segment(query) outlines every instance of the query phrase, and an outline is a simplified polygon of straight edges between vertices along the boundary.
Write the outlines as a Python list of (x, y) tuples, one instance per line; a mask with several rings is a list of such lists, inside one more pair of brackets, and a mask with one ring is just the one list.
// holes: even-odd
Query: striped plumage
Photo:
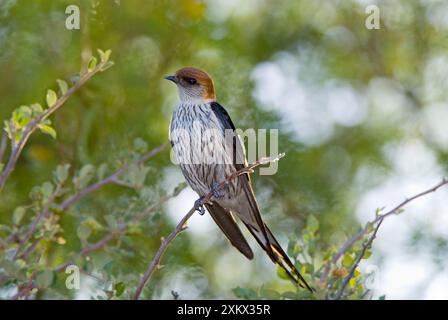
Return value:
[[(183, 68), (176, 72), (176, 76), (170, 76), (166, 78), (176, 83), (179, 90), (180, 102), (173, 113), (170, 126), (170, 138), (176, 158), (187, 181), (193, 190), (201, 196), (207, 195), (212, 189), (214, 184), (222, 182), (232, 173), (244, 167), (246, 162), (243, 145), (238, 137), (234, 134), (235, 127), (226, 110), (217, 102), (214, 94), (213, 81), (205, 72), (194, 68)], [(241, 232), (234, 219), (233, 213), (239, 217), (272, 260), (283, 268), (295, 283), (312, 290), (299, 273), (261, 218), (260, 211), (252, 189), (249, 174), (244, 174), (230, 182), (222, 191), (222, 197), (213, 197), (211, 204), (204, 204), (214, 220), (232, 244), (249, 259), (253, 259), (253, 252)]]

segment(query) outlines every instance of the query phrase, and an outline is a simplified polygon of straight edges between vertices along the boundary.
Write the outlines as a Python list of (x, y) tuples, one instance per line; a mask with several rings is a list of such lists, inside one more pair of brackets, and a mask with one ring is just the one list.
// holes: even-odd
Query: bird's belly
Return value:
[[(171, 131), (171, 139), (173, 143), (173, 150), (176, 160), (180, 166), (185, 177), (190, 186), (201, 196), (208, 194), (211, 190), (213, 183), (219, 183), (224, 181), (234, 172), (233, 157), (233, 148), (228, 140), (225, 136), (224, 131), (215, 124), (212, 119), (209, 121), (191, 121), (186, 125), (180, 126), (178, 123)], [(238, 183), (236, 178), (228, 184), (224, 189), (225, 196), (234, 198), (237, 193)]]

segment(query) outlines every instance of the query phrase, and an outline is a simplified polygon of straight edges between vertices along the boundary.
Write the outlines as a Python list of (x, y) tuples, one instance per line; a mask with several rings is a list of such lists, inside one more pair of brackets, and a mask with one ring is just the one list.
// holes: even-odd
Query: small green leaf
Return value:
[(90, 228), (86, 224), (82, 223), (78, 226), (77, 231), (77, 236), (82, 240), (87, 240), (89, 236), (90, 236), (92, 232)]
[(115, 216), (111, 215), (106, 215), (105, 214), (104, 219), (110, 228), (116, 228), (117, 226), (117, 221)]
[(47, 92), (46, 96), (46, 100), (48, 107), (50, 107), (54, 106), (57, 101), (57, 95), (53, 90), (49, 89)]
[(134, 144), (134, 148), (137, 152), (142, 153), (143, 153), (147, 152), (148, 148), (148, 144), (142, 139), (140, 138), (136, 138), (133, 143)]
[(37, 275), (36, 280), (37, 285), (40, 287), (46, 288), (50, 286), (53, 282), (54, 278), (54, 273), (50, 270), (45, 270)]
[(119, 297), (124, 293), (126, 286), (123, 282), (119, 282), (114, 285), (114, 289), (116, 292), (116, 297)]
[(236, 297), (244, 299), (257, 299), (258, 297), (257, 293), (253, 290), (248, 288), (244, 288), (238, 287), (232, 290)]
[(52, 127), (48, 125), (39, 125), (38, 127), (41, 131), (42, 132), (49, 135), (54, 139), (56, 139), (57, 135), (56, 130)]
[(343, 266), (349, 268), (347, 267), (351, 267), (354, 262), (354, 258), (349, 254), (347, 254), (349, 253), (345, 254), (342, 260), (342, 264)]
[(47, 198), (51, 196), (54, 190), (53, 184), (50, 182), (44, 182), (41, 188), (42, 195)]
[(104, 163), (100, 165), (97, 170), (97, 174), (98, 180), (103, 180), (105, 178), (108, 166), (106, 163)]
[(277, 269), (277, 275), (282, 279), (289, 279), (289, 277), (285, 270), (282, 268), (278, 266)]
[(95, 173), (95, 168), (92, 164), (87, 164), (82, 167), (78, 175), (74, 178), (74, 182), (75, 186), (79, 189), (82, 189), (86, 187), (93, 178)]
[(65, 95), (68, 90), (68, 85), (66, 81), (59, 79), (56, 80), (57, 82), (62, 95)]
[(56, 179), (59, 184), (61, 184), (65, 182), (67, 180), (69, 172), (70, 164), (65, 164), (63, 165), (58, 165), (56, 169), (55, 176)]
[(43, 112), (43, 109), (41, 104), (39, 103), (33, 103), (35, 104), (31, 104), (30, 107), (34, 113), (39, 114)]
[(96, 68), (97, 64), (97, 58), (94, 56), (92, 56), (89, 61), (88, 66), (88, 71), (90, 72), (94, 70)]
[(107, 62), (109, 59), (112, 51), (109, 49), (104, 52), (103, 50), (99, 49), (97, 50), (100, 56), (101, 63), (102, 62)]
[(2, 172), (4, 167), (4, 163), (1, 163), (0, 161), (0, 174)]
[(372, 255), (372, 251), (369, 247), (365, 252), (362, 258), (363, 259), (367, 259)]
[(261, 296), (266, 298), (270, 300), (276, 300), (280, 298), (281, 297), (280, 293), (274, 290), (270, 289), (261, 288), (260, 293)]
[(13, 217), (13, 224), (15, 225), (19, 225), (26, 212), (26, 209), (24, 207), (20, 206), (14, 210)]
[(307, 228), (310, 232), (314, 233), (315, 232), (319, 229), (319, 222), (314, 215), (309, 215), (307, 221)]
[(83, 224), (89, 228), (93, 233), (97, 232), (97, 231), (102, 229), (103, 227), (97, 220), (92, 217), (90, 217), (83, 221)]

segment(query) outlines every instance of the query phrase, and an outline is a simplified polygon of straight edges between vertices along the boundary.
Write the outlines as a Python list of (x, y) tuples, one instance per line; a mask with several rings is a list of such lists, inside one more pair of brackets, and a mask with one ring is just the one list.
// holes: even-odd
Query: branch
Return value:
[[(78, 254), (79, 256), (84, 257), (88, 255), (93, 252), (103, 249), (109, 242), (117, 238), (124, 233), (125, 233), (130, 223), (133, 223), (141, 221), (145, 219), (160, 208), (160, 207), (170, 199), (178, 194), (181, 190), (175, 190), (173, 193), (164, 197), (156, 204), (144, 210), (128, 223), (123, 223), (119, 224), (117, 228), (111, 231), (106, 235), (102, 238), (96, 242), (82, 249)], [(58, 272), (64, 271), (68, 265), (72, 264), (72, 261), (68, 261), (55, 268), (55, 271)]]
[(20, 139), (17, 143), (14, 143), (14, 137), (12, 138), (11, 149), (11, 153), (6, 166), (0, 176), (0, 191), (2, 190), (9, 176), (14, 170), (23, 149), (32, 133), (37, 129), (39, 124), (55, 112), (80, 88), (95, 75), (100, 72), (105, 70), (108, 62), (106, 61), (100, 63), (92, 70), (82, 75), (79, 81), (57, 100), (55, 104), (46, 110), (37, 117), (30, 121), (30, 122), (26, 127)]
[[(138, 300), (146, 284), (156, 269), (160, 267), (160, 263), (170, 243), (183, 231), (187, 229), (186, 223), (196, 211), (195, 205), (188, 212), (180, 221), (172, 232), (166, 238), (162, 238), (162, 242), (152, 261), (149, 264), (146, 271), (139, 281), (139, 284), (133, 297), (133, 300)], [(240, 170), (236, 171), (223, 181), (218, 184), (218, 188), (221, 189), (225, 186), (232, 180), (244, 174), (252, 173), (254, 168), (267, 163), (277, 161), (285, 155), (281, 154), (276, 157), (270, 158), (261, 158), (252, 164), (245, 167)], [(205, 203), (209, 202), (213, 196), (213, 192), (209, 192), (208, 194), (201, 198), (202, 202)]]
[(333, 299), (336, 300), (340, 299), (343, 295), (346, 287), (350, 281), (353, 277), (356, 269), (364, 256), (368, 248), (371, 247), (373, 241), (376, 237), (378, 231), (383, 221), (384, 217), (378, 222), (378, 223), (374, 230), (374, 231), (370, 237), (364, 242), (363, 247), (361, 251), (358, 255), (350, 270), (349, 274), (346, 276), (342, 282), (341, 287), (336, 295)]
[(361, 252), (354, 263), (348, 276), (343, 280), (343, 286), (336, 296), (337, 300), (341, 297), (344, 289), (348, 282), (353, 277), (354, 271), (363, 257), (367, 249), (372, 243), (376, 235), (378, 230), (384, 219), (392, 215), (397, 214), (409, 203), (419, 198), (434, 192), (444, 186), (448, 185), (448, 179), (442, 179), (442, 181), (433, 187), (404, 200), (395, 207), (384, 214), (378, 214), (376, 218), (370, 222), (359, 232), (345, 243), (338, 251), (329, 262), (326, 263), (324, 270), (320, 278), (321, 286), (325, 283), (332, 266), (337, 263), (340, 258), (353, 246), (353, 244), (362, 239), (365, 234), (368, 234), (372, 226), (376, 225), (373, 234), (365, 243)]
[[(126, 162), (113, 174), (98, 182), (90, 185), (85, 188), (74, 195), (66, 199), (60, 206), (61, 209), (64, 210), (87, 195), (99, 189), (108, 184), (116, 183), (118, 179), (121, 175), (125, 173), (129, 166)], [(168, 144), (164, 143), (145, 154), (141, 158), (136, 161), (137, 164), (142, 164), (162, 151), (166, 148)]]
[[(109, 176), (100, 181), (90, 185), (80, 191), (74, 195), (66, 199), (59, 207), (62, 210), (66, 210), (70, 206), (92, 192), (93, 192), (108, 184), (115, 183), (120, 176), (125, 173), (129, 166), (128, 164), (123, 164), (118, 170)], [(23, 247), (28, 241), (37, 229), (38, 224), (41, 220), (49, 215), (49, 210), (54, 201), (54, 195), (48, 201), (42, 211), (31, 224), (23, 239), (20, 241), (20, 245), (18, 251), (17, 249), (16, 257), (23, 257), (18, 254), (22, 251)], [(168, 145), (165, 143), (148, 152), (135, 162), (138, 164), (141, 164), (153, 157), (162, 151)], [(27, 256), (33, 251), (35, 247), (31, 248), (29, 252), (23, 253)], [(55, 190), (55, 194), (57, 194), (59, 190)]]

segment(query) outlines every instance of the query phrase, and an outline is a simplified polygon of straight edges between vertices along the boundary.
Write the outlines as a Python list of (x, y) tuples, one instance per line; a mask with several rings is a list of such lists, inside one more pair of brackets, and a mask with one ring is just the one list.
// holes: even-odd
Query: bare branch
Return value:
[[(196, 211), (196, 207), (192, 207), (184, 217), (180, 221), (173, 230), (166, 238), (162, 238), (161, 244), (152, 261), (150, 262), (146, 271), (141, 278), (138, 286), (133, 296), (133, 300), (138, 300), (145, 286), (156, 269), (160, 267), (160, 263), (169, 245), (182, 231), (186, 230), (186, 223)], [(271, 158), (262, 158), (240, 170), (236, 171), (223, 181), (218, 184), (218, 188), (222, 188), (232, 180), (244, 174), (252, 173), (254, 168), (267, 163), (277, 161), (285, 155), (281, 153), (279, 156)], [(204, 203), (209, 202), (213, 196), (213, 192), (210, 192), (200, 200)]]
[[(436, 191), (440, 188), (444, 186), (448, 185), (448, 179), (441, 179), (443, 180), (433, 187), (404, 200), (395, 207), (387, 212), (383, 214), (379, 214), (376, 218), (366, 225), (366, 227), (364, 228), (354, 236), (347, 241), (338, 251), (329, 262), (325, 265), (324, 270), (320, 278), (321, 285), (323, 285), (325, 282), (331, 269), (332, 265), (336, 264), (341, 257), (353, 246), (353, 244), (360, 240), (371, 230), (371, 226), (377, 225), (376, 226), (372, 235), (373, 237), (369, 237), (370, 243), (366, 246), (370, 246), (373, 241), (380, 226), (384, 219), (390, 216), (398, 213), (409, 203), (419, 198)], [(347, 277), (347, 284), (353, 276), (354, 271), (359, 263), (355, 261), (354, 265), (353, 273), (349, 273)], [(362, 252), (358, 257), (360, 261), (365, 253), (367, 249), (364, 245)]]

